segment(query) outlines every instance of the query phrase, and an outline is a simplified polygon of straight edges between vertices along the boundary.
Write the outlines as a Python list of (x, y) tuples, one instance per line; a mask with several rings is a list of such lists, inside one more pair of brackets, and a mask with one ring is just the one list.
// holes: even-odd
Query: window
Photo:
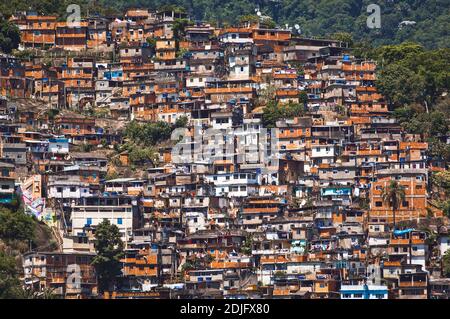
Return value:
[(354, 298), (362, 298), (363, 295), (358, 293), (359, 294), (354, 294)]
[(57, 187), (57, 193), (62, 193), (62, 187)]
[(76, 187), (70, 187), (70, 192), (75, 192), (76, 191)]
[(118, 225), (122, 225), (123, 223), (123, 219), (121, 218), (117, 218), (117, 223)]
[(376, 203), (375, 201), (375, 206), (378, 207), (382, 207), (382, 202), (381, 201), (377, 201)]
[(87, 218), (86, 223), (86, 225), (90, 226), (92, 223), (92, 218)]

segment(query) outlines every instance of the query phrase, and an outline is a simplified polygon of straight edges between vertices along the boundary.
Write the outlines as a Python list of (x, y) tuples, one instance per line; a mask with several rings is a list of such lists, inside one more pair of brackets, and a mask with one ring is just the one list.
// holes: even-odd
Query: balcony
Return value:
[(403, 288), (414, 287), (427, 287), (427, 282), (425, 281), (399, 281), (399, 287)]
[(390, 241), (390, 245), (409, 245), (409, 239), (391, 239)]
[(412, 238), (411, 241), (411, 243), (417, 245), (421, 245), (425, 244), (425, 240), (420, 238)]
[(399, 261), (385, 261), (384, 264), (384, 266), (389, 267), (399, 267), (401, 266), (401, 262)]
[(277, 213), (279, 209), (277, 208), (279, 207), (268, 207), (266, 208), (244, 208), (243, 213)]

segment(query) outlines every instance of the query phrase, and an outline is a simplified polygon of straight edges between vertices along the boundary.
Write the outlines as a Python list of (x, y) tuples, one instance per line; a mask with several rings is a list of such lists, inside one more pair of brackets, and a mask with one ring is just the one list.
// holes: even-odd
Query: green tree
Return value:
[(194, 264), (192, 262), (188, 261), (186, 261), (181, 267), (181, 273), (184, 275), (187, 271), (194, 270), (195, 268)]
[(415, 102), (420, 101), (421, 95), (425, 88), (425, 80), (424, 78), (407, 67), (399, 63), (393, 63), (383, 67), (378, 74), (377, 87), (382, 94), (387, 98), (389, 103), (395, 106), (401, 106)]
[(20, 209), (13, 211), (9, 209), (1, 207), (0, 210), (0, 238), (7, 242), (15, 240), (21, 241), (24, 240), (34, 240), (34, 235), (35, 227), (33, 219), (27, 215)]
[(307, 95), (306, 91), (301, 91), (299, 94), (299, 103), (303, 105), (303, 106), (307, 106), (308, 99), (308, 95)]
[(96, 227), (95, 234), (95, 239), (94, 243), (97, 254), (93, 259), (92, 263), (95, 267), (98, 279), (99, 288), (100, 292), (109, 291), (113, 289), (117, 276), (121, 275), (121, 259), (124, 255), (123, 251), (124, 245), (121, 239), (121, 235), (119, 229), (116, 225), (112, 225), (108, 219), (106, 219)]
[(389, 205), (392, 209), (393, 213), (393, 222), (394, 228), (395, 230), (396, 222), (396, 212), (405, 198), (405, 192), (404, 187), (394, 180), (391, 180), (388, 186), (384, 187), (382, 190), (381, 196), (384, 202)]
[(169, 139), (173, 130), (176, 125), (172, 126), (166, 122), (161, 121), (148, 123), (144, 123), (140, 124), (139, 122), (133, 120), (126, 126), (125, 131), (125, 136), (137, 145), (152, 146), (156, 145), (156, 144)]
[(153, 147), (142, 147), (134, 145), (130, 147), (129, 152), (129, 159), (132, 164), (137, 165), (145, 164), (149, 162), (151, 162), (155, 166), (158, 162), (159, 158), (159, 154), (157, 153)]
[[(259, 6), (264, 15), (273, 18), (274, 23), (281, 25), (287, 23), (291, 26), (300, 23), (303, 35), (320, 37), (342, 32), (351, 34), (355, 42), (364, 40), (376, 46), (397, 44), (406, 41), (414, 41), (428, 48), (448, 47), (450, 40), (450, 35), (448, 31), (450, 27), (448, 1), (444, 0), (426, 0), (416, 1), (412, 0), (396, 1), (378, 0), (374, 2), (380, 5), (382, 17), (382, 29), (367, 29), (367, 9), (368, 1), (364, 0), (285, 0), (281, 1), (261, 0), (256, 1), (242, 0), (131, 0), (104, 0), (92, 2), (87, 0), (12, 0), (0, 2), (0, 12), (9, 15), (17, 11), (32, 10), (42, 14), (58, 14), (63, 20), (67, 15), (65, 11), (69, 3), (80, 4), (82, 13), (98, 13), (104, 15), (122, 13), (126, 9), (132, 7), (144, 7), (188, 13), (193, 20), (209, 21), (221, 26), (234, 24), (239, 22), (239, 17), (245, 15), (254, 15), (255, 3)], [(414, 25), (403, 25), (399, 27), (399, 22), (406, 19), (416, 21)]]
[(280, 109), (275, 101), (269, 101), (269, 103), (265, 106), (263, 111), (262, 122), (264, 127), (271, 128), (275, 127), (276, 121), (278, 121), (281, 117), (282, 119), (283, 113), (281, 109)]
[[(186, 30), (185, 32), (186, 27), (193, 24), (189, 19), (181, 18), (183, 19), (175, 19), (172, 27), (173, 35), (175, 40), (177, 54), (180, 50), (179, 43), (186, 35)], [(182, 56), (185, 52), (182, 53), (177, 56)]]
[(21, 283), (20, 285), (19, 275), (14, 257), (10, 256), (5, 253), (0, 251), (0, 299), (14, 299), (19, 298), (22, 292)]
[(85, 142), (80, 145), (80, 151), (83, 152), (91, 152), (94, 148), (95, 147), (91, 144), (89, 144)]
[(55, 290), (52, 288), (47, 287), (40, 290), (35, 290), (31, 288), (27, 288), (21, 291), (21, 292), (18, 298), (21, 299), (59, 299), (60, 297), (55, 294)]
[(182, 19), (178, 18), (174, 20), (172, 28), (174, 39), (178, 41), (185, 37), (186, 33), (185, 31), (186, 27), (187, 27), (193, 24), (190, 20), (183, 18)]
[(245, 14), (247, 15), (243, 15), (239, 16), (238, 20), (240, 24), (250, 23), (251, 24), (256, 24), (258, 23), (260, 19), (259, 16), (258, 16), (254, 14)]
[(150, 46), (149, 47), (152, 51), (153, 52), (154, 52), (156, 48), (156, 44), (157, 40), (156, 38), (149, 37), (146, 39), (146, 43)]
[(450, 199), (449, 199), (442, 201), (438, 201), (436, 206), (443, 211), (444, 215), (450, 218)]
[(16, 25), (13, 24), (8, 21), (0, 16), (0, 51), (10, 54), (12, 50), (17, 48), (20, 42), (20, 34), (19, 30)]
[(303, 103), (294, 103), (290, 102), (287, 104), (280, 104), (272, 100), (266, 106), (263, 111), (263, 115), (262, 120), (264, 127), (271, 128), (275, 127), (277, 121), (281, 119), (288, 119), (301, 116), (305, 114), (305, 108)]
[(352, 34), (351, 34), (347, 32), (338, 32), (331, 35), (331, 37), (332, 39), (340, 41), (344, 43), (349, 47), (352, 47), (354, 43), (353, 37)]
[(441, 97), (442, 93), (447, 92), (450, 88), (450, 49), (427, 50), (419, 44), (408, 42), (397, 45), (382, 46), (376, 49), (374, 55), (379, 65), (377, 84), (380, 91), (394, 107), (397, 107), (413, 103), (419, 103), (424, 106), (428, 114), (429, 107)]
[(442, 259), (442, 268), (443, 272), (446, 277), (450, 277), (450, 249), (448, 249), (445, 253)]
[(178, 118), (177, 118), (174, 125), (175, 125), (176, 128), (181, 128), (186, 127), (186, 124), (187, 126), (189, 120), (187, 116), (182, 116)]
[(246, 255), (251, 255), (253, 247), (253, 237), (250, 233), (249, 235), (247, 235), (243, 244), (242, 245), (240, 250), (241, 252), (242, 253)]
[(448, 196), (450, 195), (450, 170), (444, 170), (446, 171), (437, 172), (432, 174), (431, 179), (433, 185), (437, 186), (439, 191), (445, 193), (447, 197)]

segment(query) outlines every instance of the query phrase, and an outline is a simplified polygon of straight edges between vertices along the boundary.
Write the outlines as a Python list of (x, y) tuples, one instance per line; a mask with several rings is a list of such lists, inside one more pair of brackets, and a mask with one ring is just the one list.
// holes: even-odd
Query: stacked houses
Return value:
[[(376, 62), (353, 57), (352, 50), (339, 41), (301, 37), (290, 31), (254, 22), (223, 28), (193, 21), (181, 31), (173, 25), (189, 16), (177, 12), (130, 9), (121, 17), (88, 17), (75, 27), (59, 21), (58, 17), (22, 13), (11, 17), (21, 31), (21, 49), (40, 53), (27, 62), (8, 55), (0, 55), (0, 158), (1, 174), (0, 204), (10, 205), (15, 196), (24, 201), (27, 213), (37, 216), (51, 227), (59, 246), (53, 251), (31, 251), (23, 256), (24, 284), (38, 289), (51, 288), (64, 298), (336, 298), (349, 299), (426, 298), (444, 296), (449, 283), (442, 279), (439, 263), (449, 244), (448, 230), (445, 225), (437, 229), (440, 250), (436, 254), (420, 224), (424, 219), (445, 219), (441, 210), (430, 204), (430, 174), (447, 169), (445, 163), (432, 162), (427, 155), (428, 144), (418, 137), (406, 133), (391, 115), (388, 105), (376, 87)], [(124, 246), (121, 274), (111, 291), (99, 291), (92, 259), (96, 255), (95, 229), (105, 218), (118, 227)], [(175, 140), (155, 145), (156, 160), (137, 164), (120, 146), (127, 142), (123, 131), (128, 123), (165, 122), (172, 127), (183, 118), (186, 122)], [(278, 108), (296, 107), (298, 112), (292, 118), (280, 118), (267, 127), (263, 110), (273, 104)], [(394, 208), (382, 195), (394, 180), (404, 189), (404, 199)]]

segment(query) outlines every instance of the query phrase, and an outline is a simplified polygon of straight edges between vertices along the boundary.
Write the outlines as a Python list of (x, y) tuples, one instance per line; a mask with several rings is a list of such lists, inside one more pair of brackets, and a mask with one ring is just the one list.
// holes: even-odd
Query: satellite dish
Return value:
[(256, 12), (257, 16), (261, 16), (261, 12), (259, 10)]

